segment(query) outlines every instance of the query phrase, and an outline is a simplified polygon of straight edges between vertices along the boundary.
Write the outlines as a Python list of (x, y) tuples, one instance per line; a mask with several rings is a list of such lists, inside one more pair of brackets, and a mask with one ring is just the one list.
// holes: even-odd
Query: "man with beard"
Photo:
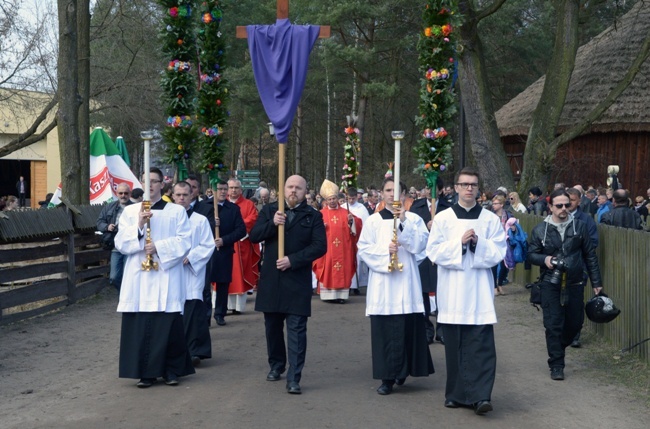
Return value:
[[(287, 391), (291, 394), (301, 394), (301, 374), (305, 363), (307, 339), (307, 321), (311, 313), (312, 283), (312, 263), (327, 252), (327, 244), (325, 230), (321, 214), (306, 204), (305, 198), (307, 187), (305, 179), (297, 175), (288, 177), (285, 184), (286, 213), (279, 212), (277, 202), (264, 206), (250, 234), (251, 242), (256, 243), (265, 241), (265, 252), (255, 306), (255, 310), (264, 313), (268, 360), (270, 370), (266, 379), (270, 382), (280, 380), (281, 374), (286, 370), (287, 358), (284, 336), (284, 324), (287, 329), (288, 355)], [(278, 225), (284, 225), (285, 255), (279, 259), (278, 244)]]

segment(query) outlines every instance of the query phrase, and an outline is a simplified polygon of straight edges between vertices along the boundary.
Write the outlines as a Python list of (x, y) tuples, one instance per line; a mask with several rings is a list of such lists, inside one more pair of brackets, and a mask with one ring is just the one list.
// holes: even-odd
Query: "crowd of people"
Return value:
[[(162, 378), (167, 385), (177, 385), (180, 377), (194, 373), (202, 360), (212, 357), (209, 327), (213, 319), (219, 327), (227, 325), (226, 316), (245, 312), (247, 297), (255, 292), (255, 310), (263, 313), (269, 370), (266, 381), (279, 381), (286, 371), (286, 391), (298, 395), (307, 349), (307, 324), (314, 294), (327, 304), (342, 304), (365, 288), (366, 312), (371, 324), (372, 377), (381, 381), (376, 393), (388, 396), (410, 376), (419, 377), (434, 373), (429, 344), (444, 343), (447, 374), (444, 405), (449, 408), (471, 407), (477, 415), (492, 411), (491, 395), (496, 372), (496, 351), (493, 327), (497, 320), (493, 297), (504, 294), (509, 272), (520, 262), (539, 265), (549, 368), (552, 380), (564, 380), (564, 348), (578, 346), (584, 315), (583, 290), (589, 279), (596, 295), (603, 291), (595, 250), (599, 243), (596, 222), (639, 229), (647, 222), (647, 199), (637, 199), (631, 207), (628, 191), (571, 187), (558, 184), (546, 198), (536, 186), (530, 190), (526, 206), (518, 194), (500, 186), (494, 193), (479, 191), (480, 176), (475, 168), (462, 168), (448, 187), (439, 178), (435, 192), (397, 184), (388, 176), (378, 188), (343, 190), (326, 179), (316, 193), (301, 176), (290, 176), (284, 185), (285, 210), (280, 212), (276, 192), (263, 182), (246, 196), (238, 179), (215, 184), (201, 193), (200, 177), (193, 175), (175, 184), (167, 183), (159, 169), (150, 169), (150, 208), (134, 199), (134, 192), (122, 183), (117, 190), (117, 200), (104, 206), (97, 222), (104, 247), (111, 250), (110, 283), (120, 292), (118, 312), (122, 313), (119, 377), (138, 379), (137, 386), (146, 389)], [(517, 212), (546, 215), (528, 239), (513, 213)]]

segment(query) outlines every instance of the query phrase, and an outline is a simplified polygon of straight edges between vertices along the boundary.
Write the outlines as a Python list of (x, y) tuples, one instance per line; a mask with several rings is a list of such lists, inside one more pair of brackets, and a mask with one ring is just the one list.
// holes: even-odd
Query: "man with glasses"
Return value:
[(528, 255), (528, 263), (540, 266), (541, 292), (544, 325), (546, 332), (546, 341), (551, 380), (564, 380), (565, 351), (581, 328), (584, 320), (584, 291), (585, 282), (583, 276), (584, 267), (586, 267), (596, 296), (603, 288), (596, 254), (585, 223), (569, 215), (569, 210), (572, 206), (569, 194), (563, 189), (557, 189), (550, 194), (550, 215), (534, 228), (530, 236)]
[(493, 325), (497, 323), (494, 301), (494, 281), (491, 269), (505, 258), (506, 250), (506, 235), (499, 218), (491, 211), (483, 209), (476, 200), (479, 190), (479, 175), (476, 169), (466, 166), (455, 176), (455, 190), (458, 195), (458, 202), (449, 209), (438, 213), (433, 220), (425, 254), (438, 267), (437, 295), (438, 311), (437, 322), (443, 326), (447, 372), (445, 408), (469, 406), (479, 415), (492, 411), (491, 396), (496, 370), (496, 353)]
[(96, 223), (97, 230), (103, 233), (102, 238), (102, 245), (105, 250), (111, 250), (109, 283), (119, 291), (121, 286), (124, 264), (127, 257), (115, 249), (114, 240), (118, 230), (119, 219), (122, 213), (124, 208), (131, 204), (130, 197), (131, 193), (129, 185), (125, 183), (122, 183), (117, 186), (117, 194), (118, 198), (116, 201), (106, 204), (102, 209)]
[(255, 224), (258, 217), (258, 212), (254, 204), (251, 200), (244, 198), (242, 191), (242, 183), (237, 179), (230, 179), (228, 182), (228, 193), (229, 201), (238, 206), (244, 222), (246, 230), (246, 235), (238, 241), (234, 243), (234, 251), (232, 281), (229, 288), (228, 307), (235, 315), (245, 311), (246, 304), (247, 293), (257, 287), (259, 275), (258, 265), (260, 260), (260, 249), (259, 244), (253, 244), (250, 240), (248, 235)]
[(220, 180), (217, 184), (215, 200), (218, 205), (218, 212), (211, 211), (208, 215), (214, 219), (214, 225), (219, 228), (219, 237), (215, 237), (216, 249), (212, 256), (207, 275), (207, 281), (216, 283), (216, 298), (214, 310), (214, 318), (219, 326), (226, 325), (225, 316), (227, 312), (229, 287), (232, 280), (234, 244), (246, 236), (246, 227), (239, 207), (228, 200), (228, 184)]

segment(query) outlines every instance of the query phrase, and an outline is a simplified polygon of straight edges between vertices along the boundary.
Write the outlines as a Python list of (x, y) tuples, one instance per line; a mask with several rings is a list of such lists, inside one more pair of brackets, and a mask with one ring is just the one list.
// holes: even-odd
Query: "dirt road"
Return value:
[(115, 312), (117, 294), (109, 289), (92, 300), (72, 306), (61, 312), (0, 329), (0, 428), (221, 428), (422, 428), (426, 427), (487, 428), (647, 428), (648, 406), (631, 390), (612, 382), (590, 365), (590, 344), (588, 336), (582, 349), (569, 349), (565, 381), (552, 381), (548, 373), (541, 314), (526, 304), (525, 289), (513, 285), (507, 288), (508, 295), (497, 297), (499, 320), (496, 331), (498, 361), (497, 376), (492, 400), (495, 410), (481, 418), (468, 409), (447, 409), (443, 407), (445, 375), (443, 346), (437, 343), (431, 346), (436, 373), (427, 378), (410, 379), (388, 396), (380, 396), (374, 391), (380, 383), (371, 376), (369, 321), (364, 317), (365, 297), (351, 297), (346, 305), (326, 304), (315, 297), (308, 327), (308, 354), (302, 381), (303, 395), (287, 395), (284, 381), (266, 382), (267, 367), (262, 315), (252, 311), (254, 296), (249, 297), (248, 313), (227, 317), (228, 326), (211, 328), (215, 358), (203, 362), (195, 375), (181, 379), (180, 386), (172, 387), (159, 383), (148, 389), (136, 389), (135, 380), (117, 379), (120, 316)]

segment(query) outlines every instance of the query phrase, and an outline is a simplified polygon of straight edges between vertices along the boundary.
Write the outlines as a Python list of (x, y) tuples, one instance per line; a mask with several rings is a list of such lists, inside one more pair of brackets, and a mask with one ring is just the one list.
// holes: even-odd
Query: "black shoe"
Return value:
[(430, 345), (434, 343), (434, 338), (427, 338), (427, 343)]
[(216, 320), (217, 325), (222, 326), (226, 325), (227, 324), (223, 316), (218, 316), (215, 318)]
[(288, 393), (291, 394), (301, 394), (301, 389), (299, 383), (295, 381), (292, 381), (287, 383), (286, 388)]
[(179, 383), (177, 376), (174, 374), (169, 373), (164, 379), (165, 384), (171, 386), (177, 386)]
[(404, 384), (406, 380), (406, 376), (405, 378), (397, 379), (395, 380), (395, 384), (399, 386), (405, 385)]
[(236, 310), (232, 310), (232, 314), (235, 315), (240, 315), (241, 313), (241, 312)]
[(580, 348), (581, 346), (581, 342), (579, 340), (575, 340), (569, 345), (573, 348)]
[(460, 406), (461, 405), (457, 402), (453, 400), (448, 399), (444, 401), (444, 406), (448, 408), (459, 408)]
[(139, 382), (135, 385), (139, 388), (146, 388), (150, 387), (155, 383), (156, 379), (150, 378), (143, 378), (139, 380)]
[(381, 395), (388, 395), (392, 393), (393, 387), (393, 383), (395, 382), (386, 382), (384, 380), (377, 390), (377, 393)]
[(360, 291), (357, 287), (356, 289), (351, 289), (351, 293), (356, 296), (357, 296), (361, 295)]
[(444, 339), (444, 337), (440, 336), (436, 336), (435, 339), (435, 341), (437, 341), (441, 343), (443, 345), (445, 344)]
[(563, 368), (559, 367), (553, 367), (555, 368), (551, 368), (551, 375), (550, 375), (552, 380), (564, 380), (564, 375)]
[(345, 304), (345, 300), (343, 299), (338, 299), (337, 298), (336, 303), (341, 304)]
[(277, 370), (271, 370), (268, 374), (266, 378), (267, 381), (276, 381), (280, 380), (281, 376), (281, 372)]
[(191, 361), (193, 366), (196, 367), (200, 365), (201, 361), (200, 357), (196, 356), (191, 356)]
[(489, 400), (484, 400), (478, 402), (474, 404), (474, 410), (475, 414), (480, 415), (482, 415), (488, 412), (493, 410), (493, 407)]

